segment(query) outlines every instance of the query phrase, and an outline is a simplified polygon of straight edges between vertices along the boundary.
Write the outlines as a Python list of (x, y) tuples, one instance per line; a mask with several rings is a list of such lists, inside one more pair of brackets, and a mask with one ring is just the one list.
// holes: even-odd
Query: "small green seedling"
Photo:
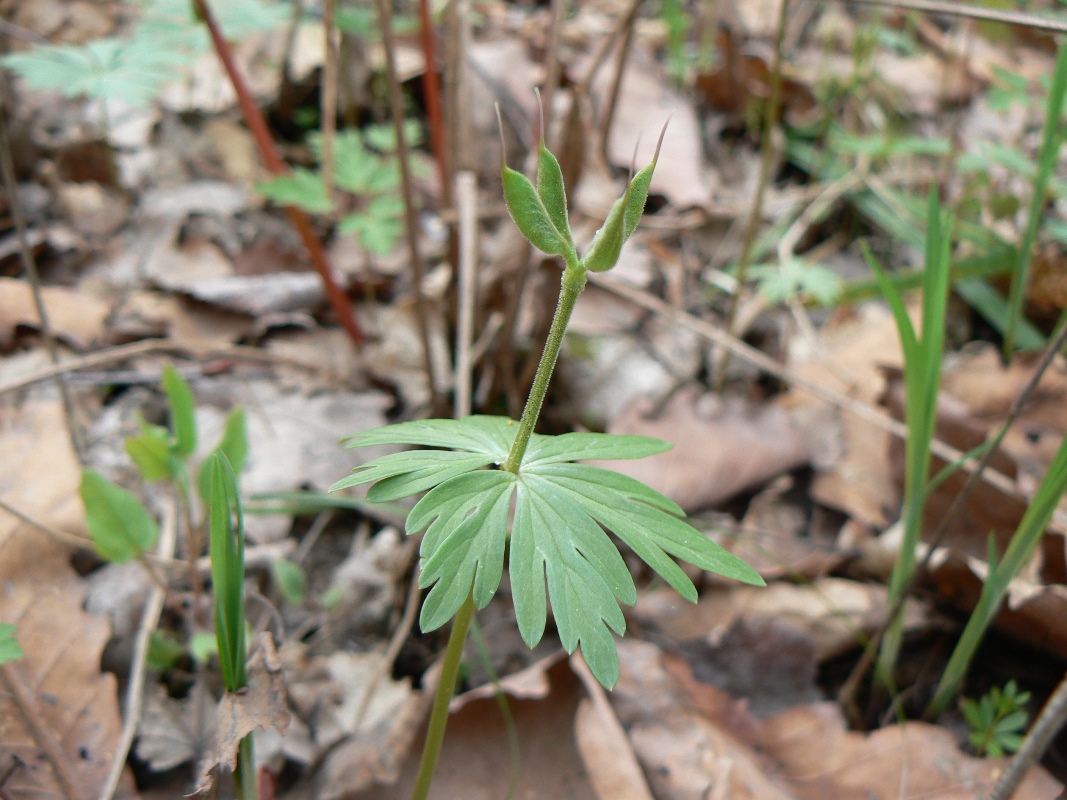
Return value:
[[(196, 449), (198, 437), (195, 414), (195, 400), (188, 384), (173, 367), (167, 366), (163, 371), (162, 383), (168, 404), (170, 426), (164, 427), (140, 421), (140, 434), (126, 439), (124, 448), (146, 482), (168, 481), (173, 482), (185, 507), (190, 507), (189, 462)], [(93, 469), (83, 469), (80, 493), (86, 512), (86, 524), (95, 547), (103, 558), (120, 563), (139, 558), (154, 545), (158, 537), (157, 521), (133, 493), (113, 483)], [(247, 442), (244, 410), (238, 406), (229, 413), (221, 440), (213, 452), (223, 452), (238, 471), (242, 469), (247, 458)], [(206, 460), (197, 473), (197, 484), (200, 497), (207, 502), (210, 476)]]
[[(334, 172), (332, 185), (351, 196), (345, 201), (346, 211), (339, 220), (338, 233), (356, 235), (360, 244), (367, 252), (384, 256), (391, 251), (403, 229), (404, 204), (397, 190), (401, 181), (396, 149), (396, 137), (391, 125), (369, 126), (365, 131), (347, 130), (338, 134), (333, 143)], [(281, 205), (296, 206), (311, 214), (328, 214), (337, 211), (338, 203), (328, 195), (321, 170), (298, 168), (288, 174), (274, 178), (258, 187), (267, 198)], [(311, 148), (317, 159), (322, 161), (322, 137), (316, 134), (310, 137)], [(418, 143), (419, 127), (410, 120), (406, 132), (408, 140)]]
[(443, 738), (448, 706), (459, 670), (462, 647), (475, 608), (485, 608), (499, 588), (506, 558), (519, 631), (530, 648), (544, 635), (549, 602), (563, 646), (569, 653), (579, 648), (597, 680), (610, 689), (619, 678), (619, 662), (613, 635), (626, 630), (620, 604), (633, 605), (638, 593), (623, 559), (607, 532), (612, 531), (685, 598), (696, 601), (696, 588), (671, 555), (712, 572), (755, 585), (764, 584), (757, 572), (684, 521), (680, 506), (640, 482), (610, 470), (578, 462), (590, 459), (630, 459), (664, 452), (670, 444), (649, 437), (580, 433), (545, 436), (533, 432), (573, 309), (591, 271), (611, 270), (641, 217), (663, 138), (662, 133), (652, 163), (635, 175), (582, 256), (578, 256), (569, 224), (565, 188), (559, 162), (540, 140), (536, 182), (501, 163), (503, 189), (508, 210), (522, 234), (544, 253), (561, 256), (565, 263), (558, 304), (521, 421), (489, 416), (406, 422), (358, 434), (347, 440), (347, 446), (408, 445), (430, 448), (387, 455), (360, 466), (333, 490), (370, 483), (369, 500), (389, 501), (424, 493), (406, 519), (408, 534), (422, 533), (420, 586), (429, 589), (419, 620), (424, 632), (454, 620), (413, 798), (426, 798)]
[(1031, 697), (1030, 692), (1019, 692), (1015, 680), (1010, 680), (1002, 689), (994, 687), (978, 700), (964, 699), (962, 706), (963, 715), (970, 728), (969, 742), (980, 756), (1002, 757), (1007, 753), (1014, 753), (1020, 748), (1029, 719), (1029, 715), (1025, 708)]
[(23, 657), (24, 653), (16, 638), (16, 624), (0, 623), (0, 664), (19, 659)]
[[(247, 639), (244, 608), (244, 525), (236, 475), (225, 453), (217, 452), (208, 461), (210, 472), (210, 552), (215, 601), (216, 638), (221, 671), (227, 692), (238, 692), (246, 686)], [(258, 797), (252, 735), (248, 734), (241, 740), (234, 774), (240, 800), (254, 800)]]

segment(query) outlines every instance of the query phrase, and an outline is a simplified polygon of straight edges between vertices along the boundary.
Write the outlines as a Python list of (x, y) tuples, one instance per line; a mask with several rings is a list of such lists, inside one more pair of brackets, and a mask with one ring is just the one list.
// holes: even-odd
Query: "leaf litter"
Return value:
[[(522, 746), (518, 786), (535, 796), (607, 798), (980, 796), (1004, 762), (965, 755), (950, 730), (912, 721), (865, 733), (848, 731), (821, 684), (829, 663), (855, 657), (888, 612), (881, 583), (900, 500), (898, 455), (890, 435), (802, 395), (751, 382), (718, 399), (707, 393), (716, 354), (696, 335), (591, 289), (568, 347), (552, 424), (664, 436), (675, 450), (631, 465), (697, 518), (699, 528), (758, 566), (771, 588), (723, 587), (692, 570), (701, 597), (694, 607), (658, 590), (631, 564), (639, 591), (620, 653), (620, 686), (605, 699), (575, 665), (489, 637), (490, 660), (519, 670), (503, 676)], [(45, 300), (54, 333), (67, 351), (82, 353), (151, 337), (220, 349), (194, 380), (204, 441), (213, 441), (229, 406), (247, 405), (254, 443), (247, 492), (323, 491), (354, 465), (336, 438), (383, 424), (392, 412), (415, 416), (430, 400), (406, 255), (370, 256), (342, 235), (327, 243), (379, 340), (360, 355), (350, 353), (323, 312), (321, 285), (305, 271), (290, 234), (250, 190), (263, 176), (244, 128), (233, 122), (231, 89), (212, 54), (207, 53), (144, 114), (116, 105), (111, 130), (93, 129), (100, 112), (78, 101), (21, 96), (27, 124), (15, 134), (27, 193), (31, 243), (46, 268)], [(278, 603), (284, 641), (262, 685), (222, 714), (234, 724), (209, 763), (225, 762), (240, 732), (291, 717), (289, 732), (257, 731), (256, 746), (269, 773), (286, 779), (282, 797), (402, 797), (408, 791), (441, 643), (401, 631), (399, 655), (385, 645), (402, 618), (409, 572), (401, 537), (378, 517), (332, 514), (307, 556), (309, 600), (295, 608), (255, 569), (248, 580)], [(695, 65), (697, 93), (678, 88), (662, 65), (670, 54), (667, 20), (641, 19), (629, 53), (604, 154), (590, 108), (584, 109), (585, 171), (570, 209), (578, 232), (597, 228), (633, 155), (634, 138), (650, 149), (665, 115), (675, 112), (651, 190), (661, 209), (631, 244), (628, 282), (691, 307), (723, 280), (757, 173), (751, 116), (768, 93), (775, 3), (736, 0), (705, 24), (722, 60)], [(123, 675), (134, 619), (120, 612), (150, 585), (137, 563), (125, 579), (79, 555), (72, 571), (67, 548), (0, 511), (1, 622), (13, 622), (25, 658), (0, 666), (28, 692), (0, 716), (0, 759), (20, 755), (2, 790), (15, 795), (62, 791), (61, 771), (94, 794), (121, 724), (114, 670)], [(959, 49), (952, 23), (890, 12), (869, 85), (931, 134), (957, 109), (962, 150), (986, 154), (985, 136), (1003, 149), (1024, 145), (1033, 121), (1017, 106), (1007, 120), (984, 96), (1010, 70), (1035, 83), (1051, 69), (1047, 42), (1024, 39), (1006, 48), (984, 30)], [(531, 87), (544, 81), (545, 12), (486, 8), (468, 55), (470, 131), (459, 160), (490, 177), (499, 162), (492, 106), (501, 102), (512, 164), (519, 164), (535, 112)], [(813, 314), (818, 338), (797, 336), (797, 318), (755, 301), (748, 335), (797, 341), (790, 367), (865, 404), (891, 409), (900, 354), (890, 318), (876, 304)], [(84, 536), (65, 416), (36, 389), (3, 397), (1, 499), (43, 523)], [(918, 639), (945, 624), (936, 606), (970, 610), (986, 573), (986, 533), (1010, 536), (1022, 504), (981, 484), (934, 558), (925, 585), (935, 602), (910, 606), (907, 628)], [(799, 128), (817, 119), (820, 101), (863, 65), (849, 48), (868, 18), (834, 2), (789, 27), (783, 118)], [(136, 754), (156, 774), (200, 760), (222, 725), (203, 709), (215, 700), (202, 675), (177, 667), (149, 681)], [(502, 797), (511, 773), (506, 728), (490, 681), (455, 700), (439, 787), (443, 796)], [(992, 348), (971, 345), (946, 366), (939, 437), (962, 449), (989, 437), (1028, 376), (1025, 359), (1002, 369)], [(161, 359), (150, 357), (80, 375), (74, 424), (89, 432), (91, 461), (121, 476), (119, 435), (152, 407)], [(1012, 584), (997, 627), (1046, 653), (1065, 658), (1063, 530), (1054, 526), (1030, 568)], [(1066, 429), (1058, 368), (1050, 372), (993, 462), (1027, 496)], [(6, 230), (0, 294), (0, 348), (5, 376), (40, 367), (39, 324), (25, 280), (10, 278), (17, 248)], [(624, 4), (607, 1), (585, 4), (561, 26), (560, 64), (566, 77), (551, 111), (564, 111), (575, 96)], [(14, 22), (58, 42), (84, 42), (116, 31), (115, 7), (87, 3), (0, 4), (14, 8)], [(485, 180), (482, 316), (499, 315), (516, 276), (515, 240), (492, 220), (500, 192)], [(284, 38), (278, 31), (249, 37), (237, 52), (262, 100), (276, 99)], [(763, 215), (765, 226), (795, 223), (813, 196), (788, 173), (797, 162), (780, 154)], [(1045, 242), (1031, 289), (1034, 314), (1062, 310), (1062, 247)], [(250, 537), (298, 552), (309, 519), (286, 514), (250, 520)], [(448, 365), (448, 267), (429, 283), (433, 358)], [(321, 24), (299, 24), (288, 92), (322, 65)], [(423, 188), (420, 239), (434, 261), (448, 257), (434, 188)], [(481, 397), (489, 397), (516, 363), (490, 341), (483, 349)], [(843, 271), (858, 258), (815, 221), (797, 252), (828, 245)], [(989, 171), (998, 192), (1025, 194), (1028, 183), (1007, 158)], [(592, 106), (603, 110), (611, 91), (614, 50), (591, 83)], [(1054, 797), (1059, 785), (1037, 768), (1017, 797)], [(537, 312), (525, 307), (514, 326), (523, 349), (537, 336)], [(225, 355), (236, 344), (257, 346), (268, 358), (253, 368)], [(962, 482), (953, 477), (932, 496), (931, 527)], [(60, 714), (80, 689), (88, 732)], [(513, 627), (506, 584), (488, 610)], [(1014, 221), (1004, 214), (982, 222), (1011, 239)], [(426, 69), (421, 51), (405, 44), (413, 77)], [(178, 631), (186, 611), (172, 598), (169, 624)], [(962, 202), (975, 187), (954, 185), (945, 191)], [(135, 797), (129, 772), (117, 796)], [(472, 651), (469, 675), (486, 674)], [(169, 785), (187, 791), (189, 773)]]

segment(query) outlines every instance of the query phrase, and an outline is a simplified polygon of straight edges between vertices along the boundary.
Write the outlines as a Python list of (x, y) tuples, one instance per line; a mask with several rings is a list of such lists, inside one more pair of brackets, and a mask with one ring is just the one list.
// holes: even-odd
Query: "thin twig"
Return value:
[(49, 730), (42, 725), (33, 692), (25, 685), (19, 673), (19, 661), (0, 664), (0, 675), (15, 706), (19, 709), (33, 739), (42, 750), (63, 795), (68, 800), (81, 800), (83, 797), (74, 778), (67, 769), (67, 758), (60, 745)]
[(887, 6), (996, 22), (1067, 34), (1067, 23), (1051, 18), (1020, 12), (983, 7), (953, 2), (939, 2), (935, 0), (846, 0), (854, 4)]
[[(588, 275), (590, 282), (670, 319), (725, 349), (797, 389), (804, 391), (865, 421), (898, 438), (905, 439), (908, 432), (904, 424), (877, 409), (837, 391), (810, 380), (774, 360), (759, 350), (727, 334), (714, 325), (699, 319), (642, 290), (617, 282), (598, 273)], [(998, 471), (987, 469), (983, 475), (983, 481), (1013, 497), (1025, 501), (1025, 497), (1014, 481)], [(951, 463), (963, 458), (963, 452), (939, 440), (933, 440), (930, 452)], [(975, 470), (974, 458), (966, 460), (961, 468), (968, 471)], [(1067, 524), (1067, 519), (1058, 513), (1057, 524)]]
[(544, 130), (538, 131), (537, 136), (548, 141), (553, 119), (554, 95), (560, 79), (560, 63), (558, 55), (558, 47), (561, 27), (566, 3), (562, 0), (551, 0), (550, 7), (550, 20), (546, 44), (545, 57), (545, 81), (541, 93), (542, 97), (543, 119)]
[(1010, 800), (1032, 766), (1038, 762), (1067, 720), (1067, 675), (1065, 675), (1047, 701), (991, 795), (989, 800)]
[[(56, 340), (43, 298), (41, 281), (35, 258), (27, 239), (25, 220), (17, 191), (17, 182), (12, 158), (10, 138), (8, 130), (6, 109), (0, 108), (0, 164), (2, 168), (3, 182), (11, 215), (14, 221), (22, 264), (30, 284), (35, 307), (39, 318), (41, 334), (49, 359), (54, 367), (60, 364)], [(61, 400), (67, 424), (67, 428), (72, 447), (80, 461), (83, 451), (83, 444), (70, 391), (61, 373), (56, 373), (55, 381)]]
[(338, 96), (338, 50), (336, 44), (336, 0), (323, 0), (324, 56), (321, 89), (320, 107), (322, 146), (321, 173), (326, 196), (332, 200), (334, 193), (334, 173), (335, 155), (334, 150), (336, 127)]
[(391, 115), (397, 142), (397, 153), (401, 174), (401, 186), (405, 210), (405, 230), (414, 275), (413, 290), (415, 299), (417, 328), (423, 351), (424, 366), (429, 386), (433, 414), (439, 415), (444, 403), (436, 373), (429, 331), (429, 308), (423, 290), (425, 267), (420, 250), (409, 159), (409, 149), (404, 124), (404, 114), (401, 87), (398, 79), (395, 54), (396, 46), (392, 23), (392, 10), (390, 0), (377, 0), (379, 22), (386, 59), (386, 68)]
[(607, 98), (607, 105), (599, 121), (599, 149), (604, 162), (609, 163), (608, 150), (611, 129), (613, 124), (628, 59), (634, 36), (635, 24), (635, 17), (627, 17), (628, 24), (625, 28), (616, 59), (615, 68)]
[[(192, 0), (195, 9), (206, 25), (218, 56), (233, 86), (246, 123), (252, 134), (262, 159), (269, 172), (276, 175), (286, 175), (289, 170), (276, 148), (266, 123), (237, 64), (231, 47), (223, 35), (206, 0)], [(312, 265), (321, 278), (328, 301), (339, 321), (357, 346), (361, 345), (365, 338), (357, 322), (348, 296), (335, 281), (323, 247), (307, 214), (294, 206), (285, 206), (286, 213), (305, 246)]]
[(259, 348), (243, 346), (220, 346), (178, 342), (162, 339), (149, 339), (104, 349), (82, 356), (69, 359), (59, 364), (43, 368), (26, 375), (15, 377), (0, 383), (0, 395), (30, 386), (49, 379), (57, 375), (90, 369), (140, 356), (165, 353), (198, 360), (219, 359), (232, 359), (274, 365), (286, 365), (314, 373), (320, 371), (322, 366), (267, 352)]
[[(774, 149), (773, 134), (778, 121), (781, 102), (782, 74), (782, 54), (790, 0), (779, 0), (778, 22), (771, 73), (771, 89), (765, 108), (761, 147), (761, 158), (756, 190), (743, 236), (740, 255), (737, 263), (735, 275), (737, 286), (730, 298), (724, 322), (725, 331), (732, 334), (741, 295), (743, 291), (755, 241), (762, 219), (763, 202), (767, 186), (770, 180)], [(725, 385), (729, 360), (729, 351), (724, 351), (717, 365), (715, 383), (716, 390), (721, 392)]]
[(430, 143), (436, 161), (441, 207), (448, 208), (452, 206), (451, 170), (454, 166), (448, 162), (447, 151), (446, 131), (443, 123), (440, 96), (441, 92), (437, 72), (436, 44), (429, 0), (419, 0), (418, 5), (420, 24), (420, 39), (424, 57), (425, 66), (422, 77), (422, 83), (429, 125)]
[(472, 398), (472, 376), (471, 349), (473, 340), (476, 303), (478, 250), (477, 197), (476, 177), (472, 172), (462, 171), (456, 177), (456, 200), (459, 219), (458, 317), (456, 350), (455, 401), (455, 417), (461, 418), (471, 414)]
[[(129, 752), (134, 740), (141, 717), (147, 659), (151, 635), (157, 627), (166, 597), (166, 588), (154, 584), (144, 608), (135, 641), (126, 695), (125, 714), (122, 731), (103, 787), (98, 796), (99, 800), (111, 800), (125, 767)], [(170, 499), (164, 509), (160, 536), (156, 553), (159, 558), (170, 558), (173, 554), (176, 538), (177, 516), (174, 501)]]

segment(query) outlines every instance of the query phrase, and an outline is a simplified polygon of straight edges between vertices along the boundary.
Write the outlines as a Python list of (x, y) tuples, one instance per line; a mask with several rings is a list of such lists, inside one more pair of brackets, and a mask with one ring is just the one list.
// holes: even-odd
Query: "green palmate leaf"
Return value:
[(438, 448), (447, 448), (490, 455), (494, 463), (503, 463), (517, 431), (517, 423), (505, 417), (482, 415), (474, 415), (461, 420), (441, 419), (419, 420), (390, 425), (358, 433), (344, 440), (344, 447), (351, 448), (378, 445), (411, 445)]
[(210, 552), (212, 577), (215, 594), (216, 635), (221, 669), (227, 691), (234, 692), (244, 687), (246, 683), (245, 663), (247, 654), (243, 596), (244, 586), (244, 527), (236, 477), (224, 453), (215, 453), (211, 458), (210, 527)]
[(515, 475), (498, 471), (479, 471), (451, 479), (435, 488), (413, 509), (408, 521), (409, 532), (414, 532), (412, 517), (424, 523), (432, 518), (420, 551), (423, 559), (420, 587), (433, 586), (424, 603), (420, 623), (424, 630), (433, 630), (448, 621), (457, 611), (472, 590), (475, 603), (479, 608), (487, 605), (497, 590), (502, 574), (509, 506), (515, 483)]
[(86, 524), (95, 547), (102, 556), (110, 561), (122, 563), (138, 557), (154, 544), (158, 535), (158, 529), (155, 521), (137, 498), (130, 492), (112, 483), (96, 471), (84, 468), (79, 491), (86, 513)]
[(294, 168), (289, 174), (279, 176), (257, 186), (257, 190), (270, 200), (280, 205), (296, 206), (311, 214), (322, 214), (331, 212), (335, 205), (326, 193), (322, 178), (319, 173), (302, 168)]
[(618, 678), (618, 659), (611, 633), (622, 634), (626, 626), (619, 604), (633, 605), (637, 592), (625, 562), (605, 530), (615, 533), (686, 598), (696, 600), (695, 586), (670, 556), (679, 556), (701, 567), (751, 584), (763, 584), (756, 572), (679, 518), (684, 512), (674, 502), (638, 481), (607, 469), (570, 462), (580, 458), (636, 458), (664, 451), (668, 444), (648, 437), (581, 433), (532, 437), (518, 474), (483, 467), (504, 462), (517, 426), (506, 418), (481, 416), (460, 420), (429, 420), (404, 423), (358, 434), (347, 441), (349, 446), (404, 444), (455, 448), (461, 452), (415, 451), (384, 456), (360, 467), (334, 488), (374, 482), (370, 496), (395, 499), (429, 489), (407, 516), (407, 533), (425, 532), (420, 551), (422, 562), (421, 586), (430, 588), (420, 621), (425, 631), (442, 625), (456, 613), (471, 592), (477, 607), (483, 607), (497, 590), (502, 575), (509, 511), (514, 497), (509, 568), (518, 624), (524, 640), (533, 647), (543, 635), (550, 602), (563, 645), (571, 652), (579, 646), (594, 673), (605, 686), (612, 686)]
[(24, 653), (19, 644), (16, 637), (16, 628), (15, 624), (0, 623), (0, 664), (19, 659), (23, 657)]
[(174, 436), (174, 453), (185, 458), (195, 452), (197, 444), (197, 431), (195, 413), (195, 400), (189, 385), (173, 367), (169, 365), (163, 371), (163, 385), (169, 404), (172, 431)]

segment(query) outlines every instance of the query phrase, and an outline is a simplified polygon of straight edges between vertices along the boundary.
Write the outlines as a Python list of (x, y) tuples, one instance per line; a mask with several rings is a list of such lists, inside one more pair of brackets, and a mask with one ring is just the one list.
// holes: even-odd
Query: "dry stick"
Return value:
[[(730, 298), (723, 327), (728, 334), (732, 333), (755, 241), (761, 222), (764, 197), (769, 180), (773, 156), (773, 133), (778, 120), (781, 101), (782, 75), (782, 54), (788, 15), (789, 0), (780, 0), (772, 69), (771, 90), (765, 108), (761, 147), (761, 159), (756, 191), (745, 228), (735, 277), (737, 284), (734, 292)], [(725, 385), (729, 363), (729, 351), (724, 351), (716, 369), (715, 387), (720, 393)]]
[(627, 61), (633, 40), (635, 27), (634, 23), (635, 17), (630, 17), (625, 28), (617, 57), (607, 102), (607, 106), (599, 123), (600, 132), (599, 150), (605, 163), (609, 163), (608, 150), (610, 134), (620, 94)]
[[(815, 383), (776, 361), (757, 349), (738, 340), (711, 324), (695, 317), (642, 290), (625, 285), (597, 273), (592, 273), (587, 276), (590, 282), (672, 320), (797, 389), (807, 392), (901, 439), (906, 438), (907, 430), (903, 423), (841, 392)], [(989, 484), (1015, 498), (1026, 500), (1016, 483), (997, 470), (987, 469), (982, 477)], [(931, 452), (950, 463), (964, 458), (963, 452), (939, 440), (931, 442)], [(972, 472), (975, 468), (972, 457), (963, 464), (963, 469)], [(1056, 520), (1062, 525), (1066, 520), (1061, 516)]]
[(542, 94), (543, 122), (544, 130), (538, 132), (539, 136), (548, 141), (553, 119), (553, 105), (554, 95), (560, 79), (560, 62), (557, 56), (562, 19), (565, 6), (564, 0), (552, 0), (550, 11), (550, 21), (546, 45), (546, 75)]
[(42, 724), (33, 693), (23, 682), (18, 669), (19, 661), (0, 664), (0, 674), (12, 700), (19, 709), (33, 739), (40, 747), (51, 767), (54, 776), (66, 800), (82, 800), (83, 796), (77, 787), (74, 778), (67, 770), (67, 757), (50, 731)]
[(1008, 767), (995, 787), (989, 800), (1010, 800), (1031, 767), (1042, 757), (1056, 735), (1067, 720), (1067, 675), (1065, 675), (1049, 698)]
[(162, 353), (174, 354), (191, 359), (234, 359), (266, 364), (291, 366), (314, 373), (320, 371), (320, 366), (289, 357), (275, 355), (258, 348), (243, 346), (224, 346), (188, 344), (159, 339), (150, 339), (104, 349), (79, 357), (70, 359), (60, 364), (40, 369), (27, 375), (0, 382), (0, 395), (26, 387), (64, 373), (90, 369), (140, 356)]
[(477, 195), (476, 176), (470, 172), (461, 170), (456, 177), (456, 201), (459, 218), (458, 231), (459, 246), (458, 293), (458, 325), (456, 349), (455, 402), (455, 418), (461, 418), (470, 414), (472, 406), (472, 374), (471, 349), (473, 340), (476, 303), (478, 248)]
[[(32, 250), (27, 240), (25, 221), (17, 193), (17, 184), (11, 152), (6, 114), (0, 108), (0, 165), (2, 165), (3, 181), (16, 231), (21, 259), (30, 284), (35, 306), (40, 322), (40, 329), (50, 361), (54, 367), (59, 365), (59, 357), (55, 337), (43, 299), (40, 276)], [(81, 459), (83, 442), (76, 423), (73, 403), (69, 389), (61, 373), (56, 373), (55, 381), (64, 410), (69, 438), (74, 451)]]
[[(1007, 417), (969, 474), (965, 483), (933, 532), (925, 553), (908, 585), (889, 610), (886, 619), (891, 620), (895, 618), (922, 575), (926, 572), (941, 541), (947, 532), (949, 525), (961, 511), (966, 500), (984, 474), (1003, 439), (1035, 391), (1042, 377), (1067, 340), (1067, 316), (1061, 319), (1056, 335), (1047, 346), (1030, 379), (1012, 403)], [(881, 626), (870, 638), (859, 660), (838, 692), (838, 700), (856, 722), (860, 716), (855, 704), (855, 697), (860, 685), (872, 666), (883, 637), (888, 627), (888, 622)]]
[(321, 173), (326, 196), (332, 201), (334, 192), (334, 173), (335, 155), (334, 151), (338, 97), (338, 55), (335, 24), (336, 12), (336, 0), (323, 0), (324, 58), (320, 103), (322, 146)]
[[(207, 26), (217, 54), (233, 86), (246, 123), (252, 134), (267, 170), (275, 175), (286, 175), (289, 171), (275, 146), (265, 121), (235, 60), (232, 49), (222, 33), (208, 5), (208, 0), (192, 0), (197, 13)], [(313, 267), (322, 280), (327, 299), (339, 321), (357, 346), (362, 344), (365, 338), (356, 320), (350, 300), (334, 279), (323, 246), (316, 233), (309, 217), (301, 210), (293, 206), (286, 206), (285, 210), (304, 245)]]
[(430, 143), (436, 162), (441, 206), (449, 209), (452, 205), (451, 164), (447, 156), (447, 143), (441, 108), (439, 83), (437, 75), (436, 46), (429, 0), (419, 0), (418, 5), (420, 21), (420, 39), (424, 57), (425, 67), (422, 78), (422, 83), (430, 129)]
[(414, 277), (414, 289), (418, 333), (423, 351), (424, 365), (430, 390), (431, 406), (435, 416), (440, 416), (444, 402), (437, 379), (431, 347), (428, 318), (429, 311), (423, 288), (425, 269), (418, 241), (418, 226), (415, 210), (409, 160), (409, 150), (404, 124), (404, 115), (401, 90), (397, 73), (395, 54), (395, 40), (392, 24), (392, 10), (390, 0), (377, 0), (379, 22), (386, 59), (386, 68), (391, 114), (397, 141), (397, 152), (401, 173), (402, 191), (405, 209), (405, 229)]
[[(103, 787), (98, 796), (99, 800), (111, 800), (120, 780), (141, 718), (146, 667), (150, 638), (158, 623), (166, 596), (166, 587), (156, 584), (152, 589), (144, 608), (135, 641), (126, 696), (125, 718), (118, 745), (112, 759), (110, 768)], [(175, 503), (171, 500), (164, 509), (161, 532), (156, 555), (162, 558), (171, 558), (174, 549), (177, 523)]]
[(847, 0), (855, 4), (886, 6), (990, 21), (1067, 34), (1067, 23), (1050, 18), (1019, 12), (993, 9), (953, 2), (938, 2), (934, 0)]

